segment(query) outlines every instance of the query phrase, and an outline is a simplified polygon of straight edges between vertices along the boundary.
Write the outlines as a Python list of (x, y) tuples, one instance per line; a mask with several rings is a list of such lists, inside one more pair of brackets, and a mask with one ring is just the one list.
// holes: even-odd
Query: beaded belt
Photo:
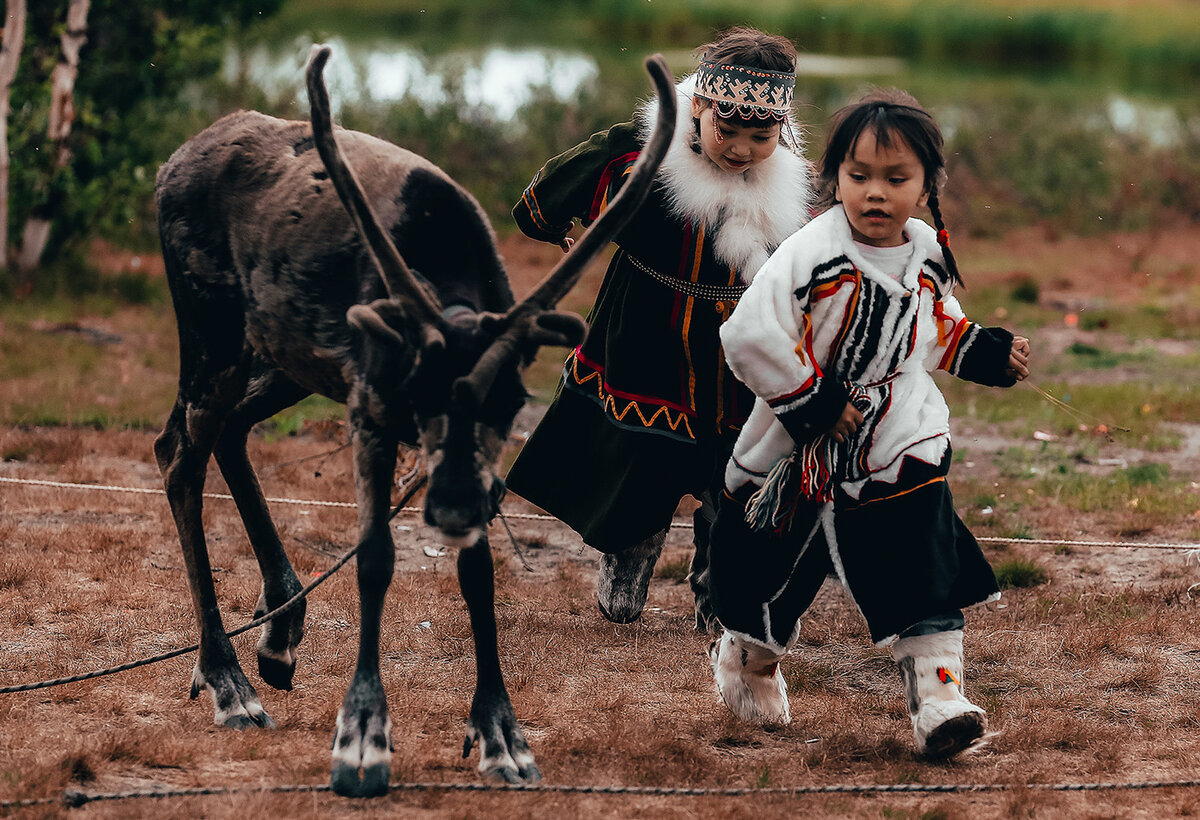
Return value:
[(748, 286), (742, 285), (734, 285), (726, 286), (697, 283), (686, 281), (660, 273), (630, 254), (626, 253), (626, 257), (632, 265), (658, 282), (676, 291), (697, 299), (708, 301), (738, 301)]

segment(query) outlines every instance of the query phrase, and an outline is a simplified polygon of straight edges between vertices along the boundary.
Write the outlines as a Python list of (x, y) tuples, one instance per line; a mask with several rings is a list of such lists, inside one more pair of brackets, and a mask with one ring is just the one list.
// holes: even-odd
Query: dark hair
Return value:
[(855, 151), (860, 134), (871, 130), (879, 147), (888, 148), (897, 140), (904, 142), (916, 154), (924, 169), (928, 205), (949, 272), (956, 283), (964, 284), (949, 246), (937, 191), (945, 176), (944, 140), (941, 131), (932, 117), (913, 96), (899, 89), (874, 89), (859, 100), (838, 110), (831, 119), (825, 150), (818, 166), (822, 206), (827, 207), (833, 204), (840, 164)]
[[(792, 41), (783, 36), (770, 34), (751, 27), (733, 27), (720, 33), (715, 41), (699, 46), (695, 51), (700, 60), (725, 65), (736, 65), (782, 72), (795, 72), (797, 63), (797, 50)], [(780, 122), (772, 117), (747, 119), (736, 115), (729, 120), (734, 124), (746, 127), (770, 127)], [(712, 102), (704, 98), (699, 98), (706, 108)]]

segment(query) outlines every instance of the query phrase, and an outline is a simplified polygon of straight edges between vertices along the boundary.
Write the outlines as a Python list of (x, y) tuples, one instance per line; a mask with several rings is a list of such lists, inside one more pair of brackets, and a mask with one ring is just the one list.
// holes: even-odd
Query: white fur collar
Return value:
[[(942, 260), (943, 256), (936, 240), (936, 231), (921, 219), (910, 216), (905, 225), (905, 232), (912, 246), (911, 253), (900, 282), (882, 272), (859, 251), (853, 237), (849, 221), (842, 204), (838, 204), (825, 212), (837, 242), (845, 249), (847, 255), (858, 269), (888, 290), (897, 293), (916, 290), (919, 286), (919, 276), (925, 266), (925, 259)], [(951, 290), (946, 283), (940, 283), (945, 292), (938, 295), (943, 296)]]
[[(723, 171), (703, 155), (692, 150), (695, 133), (691, 111), (695, 75), (690, 75), (677, 84), (677, 122), (672, 142), (657, 175), (667, 189), (669, 205), (676, 214), (703, 224), (712, 241), (713, 252), (717, 259), (738, 269), (744, 282), (748, 283), (779, 244), (803, 225), (808, 219), (813, 198), (810, 164), (802, 156), (780, 145), (769, 159), (737, 176)], [(639, 108), (637, 118), (643, 141), (650, 133), (658, 107), (658, 99), (651, 99)], [(796, 152), (802, 150), (803, 130), (792, 117), (791, 132), (801, 144), (794, 146)]]

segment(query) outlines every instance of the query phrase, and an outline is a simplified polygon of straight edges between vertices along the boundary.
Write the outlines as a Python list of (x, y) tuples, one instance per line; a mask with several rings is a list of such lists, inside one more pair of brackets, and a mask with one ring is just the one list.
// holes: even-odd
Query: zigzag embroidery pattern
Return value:
[(670, 409), (660, 405), (648, 419), (636, 400), (630, 400), (623, 410), (618, 410), (616, 404), (617, 398), (604, 389), (600, 371), (587, 367), (590, 372), (584, 376), (579, 374), (580, 364), (578, 357), (572, 357), (570, 371), (572, 379), (577, 386), (583, 387), (590, 381), (595, 381), (596, 397), (601, 400), (605, 412), (611, 414), (618, 422), (623, 422), (632, 409), (645, 428), (654, 428), (660, 417), (665, 420), (666, 426), (673, 432), (678, 433), (681, 426), (689, 439), (696, 439), (684, 412), (678, 410), (678, 417), (672, 420)]

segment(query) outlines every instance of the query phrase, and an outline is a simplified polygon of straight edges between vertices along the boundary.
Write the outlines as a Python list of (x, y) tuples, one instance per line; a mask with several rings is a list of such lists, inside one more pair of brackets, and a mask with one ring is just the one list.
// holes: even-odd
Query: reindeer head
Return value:
[(380, 380), (396, 377), (373, 371), (380, 363), (408, 372), (387, 406), (410, 406), (429, 475), (424, 518), (452, 541), (472, 544), (497, 510), (504, 486), (494, 471), (501, 447), (526, 396), (520, 373), (542, 345), (577, 347), (585, 333), (584, 323), (576, 315), (552, 310), (643, 200), (669, 144), (675, 124), (675, 89), (664, 60), (658, 54), (645, 62), (660, 102), (656, 127), (619, 195), (531, 294), (503, 314), (487, 314), (456, 307), (444, 312), (435, 293), (412, 273), (374, 213), (356, 177), (339, 152), (333, 133), (328, 97), (321, 75), (331, 49), (314, 45), (307, 73), (314, 141), (341, 200), (351, 216), (386, 286), (389, 297), (349, 308), (346, 319), (363, 336), (365, 348), (379, 347), (373, 367), (371, 350), (367, 350), (365, 375), (369, 391), (383, 390)]

